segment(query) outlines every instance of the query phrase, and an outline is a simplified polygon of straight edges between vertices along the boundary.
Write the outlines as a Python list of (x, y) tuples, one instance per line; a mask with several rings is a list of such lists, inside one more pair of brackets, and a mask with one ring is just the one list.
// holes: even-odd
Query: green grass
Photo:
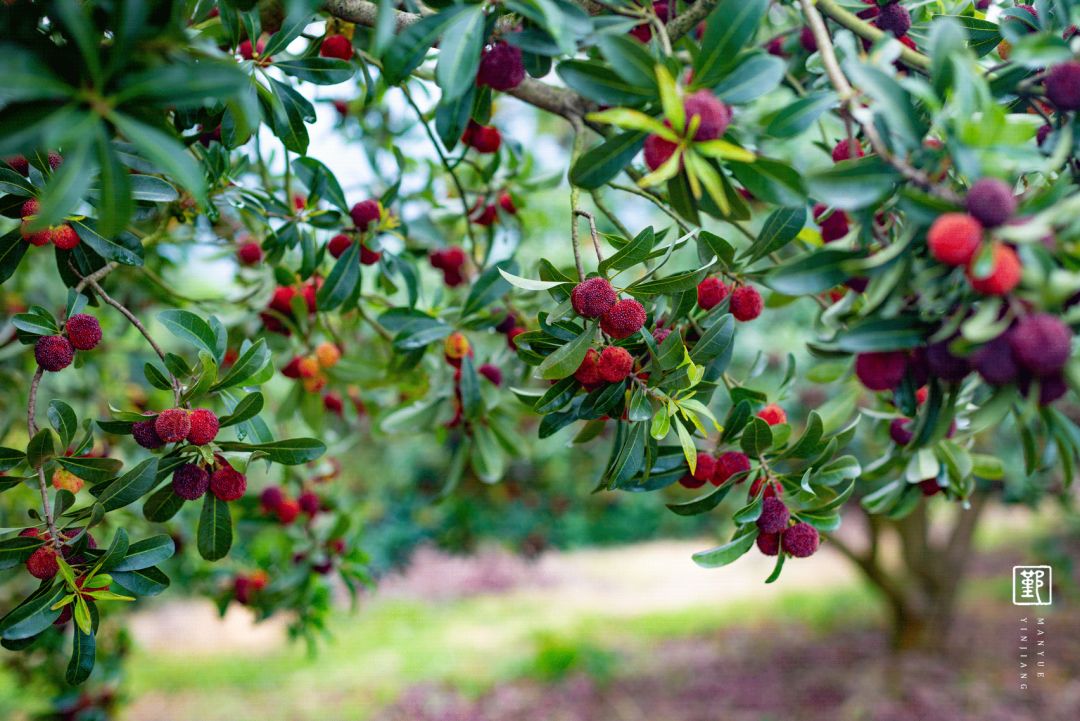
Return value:
[[(606, 614), (600, 609), (567, 609), (538, 598), (515, 594), (468, 599), (438, 605), (396, 600), (373, 603), (355, 615), (348, 614), (335, 621), (331, 640), (316, 656), (309, 656), (296, 644), (256, 656), (233, 653), (199, 656), (138, 652), (131, 662), (130, 688), (133, 698), (167, 689), (170, 694), (184, 694), (185, 709), (193, 716), (223, 718), (234, 712), (250, 718), (254, 698), (264, 719), (321, 717), (315, 706), (335, 707), (335, 717), (362, 720), (414, 683), (447, 683), (467, 695), (480, 694), (501, 682), (526, 677), (548, 682), (581, 670), (601, 682), (613, 676), (621, 654), (629, 657), (661, 640), (712, 634), (732, 625), (762, 625), (794, 618), (819, 631), (844, 623), (876, 623), (878, 607), (868, 589), (853, 587), (820, 592), (783, 593), (766, 602), (744, 602), (687, 608), (628, 617)], [(342, 717), (331, 699), (349, 699), (340, 705)]]

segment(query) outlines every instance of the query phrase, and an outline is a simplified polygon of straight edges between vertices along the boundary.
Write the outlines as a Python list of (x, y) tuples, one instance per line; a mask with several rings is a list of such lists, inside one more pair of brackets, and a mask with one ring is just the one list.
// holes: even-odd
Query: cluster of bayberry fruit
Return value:
[(792, 557), (805, 558), (814, 554), (818, 549), (820, 542), (819, 532), (810, 524), (802, 521), (791, 524), (792, 518), (789, 510), (780, 498), (766, 495), (763, 500), (761, 513), (756, 522), (759, 532), (755, 543), (762, 553), (768, 556), (777, 556), (780, 550)]
[(269, 486), (260, 494), (260, 505), (264, 513), (273, 514), (282, 525), (292, 524), (303, 513), (313, 520), (322, 509), (322, 503), (319, 497), (314, 491), (308, 490), (303, 491), (295, 498), (288, 495), (280, 486)]
[[(758, 290), (752, 286), (737, 284), (730, 291), (729, 309), (733, 317), (740, 322), (747, 322), (755, 319), (760, 316), (764, 306), (763, 300)], [(711, 276), (704, 279), (697, 287), (697, 304), (700, 309), (707, 311), (717, 306), (729, 297), (729, 288), (719, 277)]]
[(20, 232), (24, 240), (35, 246), (43, 246), (50, 243), (62, 250), (70, 250), (79, 245), (80, 239), (74, 228), (68, 222), (38, 230), (32, 229), (35, 220), (40, 208), (38, 200), (31, 198), (23, 203), (20, 213), (22, 221)]
[(313, 393), (320, 392), (325, 386), (328, 380), (325, 372), (337, 365), (341, 357), (341, 350), (338, 345), (330, 342), (321, 342), (312, 354), (294, 356), (282, 370), (282, 374), (288, 378), (301, 381), (305, 391)]
[(95, 349), (103, 337), (100, 325), (96, 318), (88, 314), (78, 313), (68, 317), (61, 335), (42, 336), (37, 340), (34, 350), (35, 359), (42, 371), (57, 372), (69, 366), (74, 359), (75, 350), (86, 351)]
[[(716, 456), (705, 452), (697, 452), (694, 470), (689, 471), (678, 481), (684, 488), (695, 489), (702, 487), (706, 482), (718, 487), (730, 480), (736, 483), (741, 483), (751, 468), (750, 459), (746, 454), (738, 451), (727, 451)], [(783, 408), (775, 404), (767, 404), (756, 415), (771, 426), (787, 423), (787, 417)], [(755, 481), (750, 490), (751, 496), (755, 497), (761, 489), (761, 482)], [(766, 487), (766, 495), (772, 494), (773, 483)], [(782, 493), (780, 486), (776, 483), (776, 491)]]

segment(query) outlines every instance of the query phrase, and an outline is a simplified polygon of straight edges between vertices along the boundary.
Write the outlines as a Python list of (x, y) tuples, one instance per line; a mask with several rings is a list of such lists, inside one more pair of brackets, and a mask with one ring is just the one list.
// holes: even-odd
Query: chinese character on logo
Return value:
[(1051, 566), (1013, 566), (1013, 596), (1012, 600), (1014, 605), (1050, 605), (1052, 598), (1051, 586), (1052, 576)]

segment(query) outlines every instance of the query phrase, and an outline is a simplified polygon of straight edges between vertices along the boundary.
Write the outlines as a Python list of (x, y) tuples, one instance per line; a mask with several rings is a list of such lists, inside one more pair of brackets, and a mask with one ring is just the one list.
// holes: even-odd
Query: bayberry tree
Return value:
[[(12, 0), (0, 6), (0, 212), (0, 276), (11, 314), (3, 329), (3, 561), (11, 601), (0, 624), (5, 649), (70, 655), (66, 680), (75, 685), (91, 675), (104, 612), (168, 588), (170, 567), (191, 589), (268, 612), (291, 609), (298, 634), (316, 635), (329, 611), (329, 572), (355, 589), (367, 576), (347, 503), (335, 502), (334, 484), (350, 482), (354, 450), (377, 432), (443, 440), (443, 497), (468, 478), (496, 484), (514, 458), (529, 458), (528, 434), (564, 436), (608, 458), (580, 492), (659, 492), (678, 515), (713, 514), (726, 541), (693, 557), (707, 569), (732, 563), (755, 546), (781, 569), (832, 543), (859, 565), (893, 607), (899, 646), (942, 638), (979, 512), (993, 494), (1034, 501), (1048, 492), (1066, 495), (1080, 450), (1080, 431), (1057, 402), (1080, 385), (1071, 347), (1079, 287), (1073, 121), (1080, 104), (1080, 75), (1068, 2), (1010, 8), (957, 2), (929, 5), (750, 0), (426, 2), (200, 0), (168, 3)], [(803, 326), (780, 374), (762, 376), (742, 328), (777, 329), (786, 317)], [(363, 149), (364, 172), (312, 149), (317, 107), (334, 107), (337, 145)], [(526, 212), (537, 193), (558, 191), (565, 224), (556, 234)], [(951, 535), (943, 546), (928, 534), (930, 502), (953, 506)], [(878, 537), (891, 528), (902, 538), (905, 568), (891, 568), (877, 555)], [(867, 516), (864, 548), (836, 536), (846, 510)], [(196, 547), (173, 560), (180, 528), (192, 530)], [(807, 383), (827, 384), (828, 399), (804, 403)], [(192, 281), (230, 293), (192, 298)], [(1013, 446), (1021, 466), (1003, 483)], [(191, 279), (192, 266), (224, 275)]]

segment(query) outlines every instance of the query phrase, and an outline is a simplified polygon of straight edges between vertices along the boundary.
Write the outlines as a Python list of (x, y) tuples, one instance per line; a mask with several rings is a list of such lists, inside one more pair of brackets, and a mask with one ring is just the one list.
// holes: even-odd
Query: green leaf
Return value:
[(151, 495), (147, 499), (143, 506), (143, 515), (149, 521), (157, 523), (166, 522), (178, 513), (185, 503), (184, 499), (176, 495), (170, 482), (165, 484)]
[(358, 260), (360, 244), (356, 242), (350, 244), (344, 253), (338, 259), (326, 280), (317, 293), (317, 307), (321, 310), (331, 310), (336, 308), (352, 295), (360, 279), (360, 265)]
[(701, 51), (694, 60), (694, 83), (706, 87), (714, 85), (728, 75), (729, 69), (738, 57), (740, 51), (750, 43), (769, 7), (769, 0), (721, 0), (708, 16), (705, 33), (701, 43)]
[(106, 511), (111, 511), (129, 505), (147, 493), (155, 484), (158, 462), (158, 458), (149, 458), (136, 465), (126, 473), (109, 484), (98, 498), (99, 502)]
[(73, 214), (86, 194), (96, 170), (92, 157), (93, 135), (83, 135), (78, 142), (69, 149), (65, 149), (65, 162), (51, 176), (47, 184), (39, 197), (40, 207), (31, 227), (37, 229), (58, 224), (67, 216)]
[(72, 652), (66, 671), (65, 678), (68, 684), (77, 685), (85, 681), (89, 676), (94, 666), (96, 649), (95, 637), (92, 630), (88, 633), (77, 627), (73, 634)]
[(704, 568), (715, 568), (730, 564), (746, 553), (753, 545), (757, 535), (757, 530), (755, 526), (749, 525), (743, 529), (729, 542), (715, 548), (693, 554), (692, 559), (696, 564)]
[(83, 457), (60, 457), (56, 459), (60, 466), (82, 479), (90, 483), (100, 483), (114, 478), (123, 466), (122, 460), (108, 458)]
[(350, 209), (340, 184), (332, 172), (322, 163), (314, 158), (308, 157), (302, 157), (293, 161), (292, 168), (297, 177), (307, 188), (311, 196), (324, 198), (338, 209), (344, 213), (348, 213)]
[(738, 181), (758, 199), (764, 202), (786, 207), (800, 206), (805, 202), (806, 194), (802, 176), (789, 165), (775, 160), (759, 157), (752, 163), (728, 162), (727, 166)]
[(18, 267), (30, 244), (22, 238), (18, 226), (6, 234), (0, 237), (0, 284), (9, 279)]
[(736, 484), (727, 483), (711, 490), (705, 495), (691, 501), (677, 504), (667, 504), (667, 508), (678, 515), (687, 516), (698, 515), (712, 510), (718, 506)]
[(875, 155), (869, 155), (864, 157), (841, 161), (823, 170), (811, 173), (806, 178), (808, 191), (816, 198), (827, 205), (844, 210), (856, 210), (877, 205), (892, 193), (900, 179), (898, 171)]
[(850, 59), (844, 63), (844, 68), (853, 85), (875, 100), (869, 106), (874, 113), (884, 118), (888, 125), (891, 135), (898, 143), (901, 148), (918, 148), (927, 130), (926, 124), (916, 111), (911, 98), (908, 93), (895, 79), (878, 68), (863, 64), (854, 59)]
[(260, 338), (257, 342), (247, 348), (230, 368), (226, 376), (209, 388), (213, 392), (245, 383), (267, 365), (270, 361), (270, 352), (264, 339)]
[(122, 558), (109, 569), (113, 572), (141, 570), (155, 565), (172, 557), (175, 551), (175, 545), (173, 541), (168, 535), (160, 534), (130, 544)]
[(40, 538), (23, 536), (16, 536), (11, 538), (0, 541), (0, 569), (8, 569), (25, 562), (28, 557), (44, 543)]
[(752, 263), (766, 256), (783, 248), (795, 239), (806, 223), (806, 211), (804, 207), (778, 209), (769, 215), (762, 226), (755, 241), (744, 253), (747, 258), (747, 263)]
[(0, 637), (6, 640), (15, 640), (33, 637), (50, 626), (60, 616), (60, 609), (52, 610), (52, 606), (64, 595), (65, 588), (62, 583), (51, 586), (43, 586), (0, 619)]
[(104, 259), (131, 266), (141, 266), (143, 262), (143, 249), (140, 241), (132, 234), (123, 232), (114, 237), (106, 238), (97, 232), (95, 222), (88, 219), (83, 220), (71, 220), (69, 223), (83, 242), (90, 248)]
[(615, 74), (632, 86), (647, 88), (655, 85), (654, 59), (642, 44), (625, 35), (603, 34), (596, 38), (596, 44), (602, 55)]
[(204, 495), (204, 501), (200, 516), (197, 534), (197, 546), (200, 554), (205, 560), (215, 561), (227, 556), (232, 543), (232, 520), (227, 502), (219, 500), (212, 492)]
[(71, 96), (76, 90), (59, 79), (38, 54), (18, 45), (7, 43), (0, 43), (0, 75), (3, 79), (3, 83), (0, 87), (0, 101), (4, 104), (37, 100), (58, 99)]
[[(638, 131), (630, 131), (613, 135), (602, 143), (589, 149), (575, 162), (570, 171), (570, 182), (574, 185), (587, 189), (596, 189), (613, 179), (628, 165), (643, 146), (646, 134)], [(20, 238), (20, 244), (26, 245)]]
[(237, 424), (249, 420), (257, 415), (262, 410), (264, 403), (264, 398), (262, 393), (258, 392), (252, 392), (238, 402), (230, 414), (220, 419), (218, 427), (222, 428)]
[(819, 250), (806, 253), (773, 268), (763, 279), (764, 284), (776, 291), (790, 296), (811, 295), (833, 288), (847, 280), (851, 275), (843, 265), (861, 254), (852, 251), (830, 248), (824, 248)]
[(9, 470), (26, 459), (25, 452), (16, 449), (4, 447), (0, 447), (0, 472)]
[(326, 451), (326, 446), (322, 441), (312, 438), (295, 438), (275, 442), (252, 444), (228, 441), (217, 444), (225, 451), (257, 452), (265, 456), (272, 462), (287, 465), (299, 465), (319, 458)]
[[(111, 574), (115, 583), (137, 596), (151, 596), (159, 594), (171, 585), (167, 575), (155, 567), (130, 572), (115, 572)], [(209, 492), (207, 496), (213, 496)]]
[(463, 95), (475, 82), (485, 38), (484, 30), (486, 16), (482, 5), (465, 5), (462, 11), (455, 13), (443, 34), (435, 74), (436, 84), (442, 89), (445, 97), (455, 99)]
[(46, 462), (52, 458), (56, 453), (55, 442), (55, 432), (49, 428), (42, 428), (32, 437), (27, 446), (26, 455), (26, 459), (31, 468), (37, 470)]
[(546, 357), (537, 370), (541, 378), (551, 380), (565, 378), (572, 375), (580, 366), (590, 348), (596, 332), (595, 324), (587, 322), (584, 330), (575, 338), (562, 346)]
[(770, 425), (760, 418), (753, 417), (743, 430), (740, 441), (740, 445), (744, 453), (751, 458), (755, 458), (771, 448), (773, 441), (773, 434)]
[(112, 112), (108, 117), (120, 133), (133, 143), (144, 156), (190, 192), (200, 204), (205, 206), (208, 202), (206, 194), (207, 188), (203, 170), (183, 145), (170, 134), (120, 113)]
[(400, 85), (424, 60), (428, 52), (445, 29), (464, 8), (458, 6), (435, 14), (428, 15), (404, 29), (389, 45), (383, 57), (383, 70), (384, 78), (389, 85)]
[(558, 65), (556, 72), (566, 85), (591, 100), (603, 105), (636, 107), (657, 98), (655, 86), (638, 85), (627, 82), (613, 73), (609, 68), (595, 61), (573, 60), (565, 60)]
[(199, 316), (189, 311), (177, 309), (170, 309), (159, 313), (157, 318), (174, 336), (193, 345), (198, 348), (205, 351), (216, 358), (217, 344), (215, 333), (208, 323)]
[(486, 308), (496, 299), (506, 294), (510, 289), (510, 285), (502, 274), (503, 269), (511, 272), (517, 270), (516, 264), (511, 260), (505, 260), (487, 268), (474, 282), (463, 306), (461, 312), (461, 317), (464, 319)]
[(61, 446), (66, 449), (70, 446), (78, 430), (78, 420), (72, 407), (63, 401), (54, 399), (49, 404), (47, 413), (50, 423), (60, 436)]
[(293, 58), (275, 61), (274, 67), (289, 75), (305, 81), (320, 85), (331, 85), (346, 82), (354, 75), (356, 68), (351, 62), (337, 58), (307, 57), (305, 58)]
[(764, 130), (767, 135), (778, 138), (792, 138), (806, 131), (823, 114), (837, 104), (837, 96), (828, 90), (811, 94), (795, 101), (784, 108), (778, 110)]
[(622, 270), (630, 268), (642, 262), (648, 257), (656, 243), (656, 236), (651, 225), (644, 229), (632, 240), (624, 245), (616, 252), (599, 263), (598, 270), (601, 275), (605, 275), (611, 270)]
[(761, 52), (754, 52), (744, 56), (725, 78), (713, 88), (713, 92), (726, 103), (733, 104), (747, 103), (770, 92), (777, 87), (783, 78), (788, 64), (784, 59)]
[(116, 236), (126, 228), (133, 212), (134, 204), (132, 197), (132, 177), (127, 167), (123, 165), (103, 125), (99, 123), (95, 129), (95, 148), (99, 170), (98, 184), (100, 189), (96, 195), (95, 203), (98, 209), (98, 229), (105, 238)]

